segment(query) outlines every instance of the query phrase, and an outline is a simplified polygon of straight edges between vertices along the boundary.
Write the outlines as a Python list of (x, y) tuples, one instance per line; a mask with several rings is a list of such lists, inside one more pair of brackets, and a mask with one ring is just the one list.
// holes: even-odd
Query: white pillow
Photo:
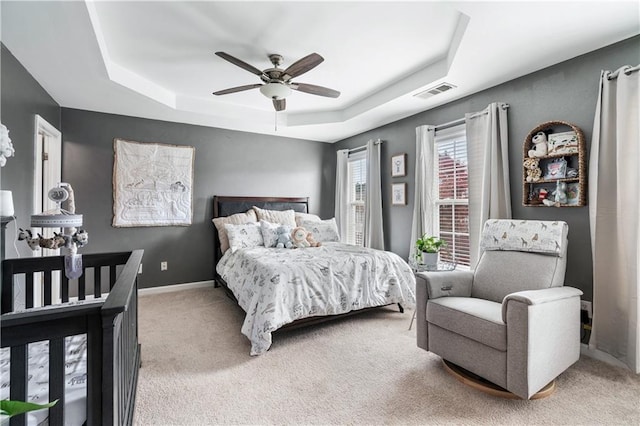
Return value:
[(335, 218), (331, 218), (333, 219), (323, 220), (318, 222), (314, 221), (303, 221), (302, 226), (308, 231), (312, 233), (315, 240), (319, 242), (336, 242), (340, 241), (340, 238)]
[(228, 237), (226, 231), (224, 227), (225, 224), (241, 224), (251, 222), (258, 222), (257, 217), (254, 210), (250, 209), (245, 213), (240, 213), (229, 216), (224, 217), (220, 217), (212, 219), (213, 222), (218, 232), (220, 247), (223, 254), (229, 249), (229, 244)]
[(314, 214), (305, 213), (299, 212), (295, 212), (295, 221), (297, 226), (303, 226), (301, 222), (321, 222), (322, 220), (320, 217)]
[(269, 210), (263, 209), (253, 206), (255, 212), (258, 220), (264, 220), (276, 224), (281, 224), (286, 225), (292, 227), (296, 227), (295, 214), (294, 210), (287, 210), (283, 211), (275, 210)]
[(257, 223), (247, 223), (238, 225), (230, 224), (225, 224), (224, 226), (228, 236), (230, 249), (233, 254), (240, 248), (251, 248), (259, 246), (264, 246), (264, 243), (260, 225)]

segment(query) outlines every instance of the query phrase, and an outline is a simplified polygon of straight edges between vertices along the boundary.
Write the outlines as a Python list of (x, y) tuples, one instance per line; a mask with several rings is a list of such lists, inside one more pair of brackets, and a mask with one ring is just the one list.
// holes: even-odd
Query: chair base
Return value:
[[(455, 364), (443, 359), (444, 369), (461, 382), (473, 388), (494, 396), (507, 399), (523, 399), (518, 396), (495, 384)], [(554, 393), (556, 388), (556, 382), (553, 380), (529, 399), (539, 399), (547, 397)]]

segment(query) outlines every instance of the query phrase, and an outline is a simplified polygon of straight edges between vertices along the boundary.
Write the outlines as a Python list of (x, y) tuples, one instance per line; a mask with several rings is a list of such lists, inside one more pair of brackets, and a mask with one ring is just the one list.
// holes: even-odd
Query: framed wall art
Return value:
[(192, 223), (194, 147), (152, 143), (145, 143), (114, 139), (113, 196), (113, 227), (177, 226), (186, 226)]
[(407, 153), (402, 153), (404, 154), (400, 154), (392, 156), (391, 158), (392, 174), (391, 172), (392, 177), (402, 177), (406, 176), (406, 165)]
[(406, 199), (407, 185), (406, 183), (393, 183), (392, 186), (392, 205), (406, 205), (407, 203)]

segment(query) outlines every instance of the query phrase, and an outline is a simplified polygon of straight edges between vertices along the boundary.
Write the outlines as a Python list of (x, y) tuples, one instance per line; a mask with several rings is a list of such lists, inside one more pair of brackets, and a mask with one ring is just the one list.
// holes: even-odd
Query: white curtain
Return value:
[(433, 235), (437, 234), (435, 211), (435, 200), (437, 196), (437, 180), (435, 177), (435, 127), (424, 125), (416, 128), (416, 152), (415, 185), (413, 218), (410, 243), (409, 258), (412, 262), (415, 258), (415, 243), (417, 239), (426, 233)]
[(468, 156), (469, 190), (469, 223), (471, 268), (475, 266), (479, 253), (479, 239), (483, 224), (487, 219), (500, 218), (507, 219), (512, 217), (511, 208), (509, 174), (507, 109), (508, 105), (501, 103), (491, 103), (486, 109), (477, 113), (465, 115)]
[(381, 147), (380, 141), (368, 140), (366, 148), (366, 160), (367, 174), (365, 218), (365, 227), (364, 246), (376, 249), (384, 250), (383, 215), (382, 210), (381, 175), (381, 157), (380, 153)]
[(335, 200), (335, 216), (341, 241), (345, 242), (347, 238), (348, 226), (348, 195), (349, 191), (348, 172), (348, 164), (347, 166), (349, 151), (347, 150), (337, 150), (336, 177)]
[(640, 175), (638, 164), (640, 160), (640, 114), (639, 103), (640, 91), (638, 67), (633, 68), (626, 66), (613, 73), (606, 71), (601, 72), (599, 96), (595, 115), (589, 167), (589, 210), (593, 266), (593, 323), (589, 346), (612, 355), (627, 365), (636, 373), (640, 373), (640, 348), (639, 310), (640, 277), (637, 270), (640, 260), (640, 193), (639, 189)]

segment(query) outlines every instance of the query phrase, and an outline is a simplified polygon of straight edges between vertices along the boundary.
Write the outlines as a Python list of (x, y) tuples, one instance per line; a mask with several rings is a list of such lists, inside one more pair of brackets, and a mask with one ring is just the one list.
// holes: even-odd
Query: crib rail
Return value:
[[(94, 296), (100, 297), (101, 277), (107, 270), (110, 290), (107, 299), (85, 299), (86, 295), (78, 279), (78, 302), (66, 303), (69, 299), (69, 281), (61, 279), (61, 293), (62, 305), (51, 304), (51, 291), (47, 292), (53, 271), (64, 271), (64, 265), (62, 256), (53, 257), (5, 260), (2, 264), (2, 313), (1, 320), (2, 336), (1, 347), (10, 347), (11, 366), (10, 371), (10, 399), (27, 400), (28, 358), (28, 344), (40, 341), (49, 341), (49, 400), (60, 399), (59, 403), (49, 409), (49, 425), (64, 425), (65, 369), (64, 337), (87, 333), (87, 398), (86, 402), (87, 424), (112, 424), (123, 425), (132, 423), (138, 368), (140, 361), (137, 324), (137, 271), (143, 255), (142, 249), (134, 252), (90, 255), (83, 256), (84, 270), (94, 270)], [(13, 299), (15, 283), (14, 276), (25, 273), (26, 310), (14, 312)], [(43, 273), (44, 306), (33, 308), (33, 279), (33, 273)], [(11, 418), (11, 425), (25, 425), (26, 415)], [(120, 274), (116, 276), (117, 268), (121, 268)]]
[[(51, 256), (47, 257), (12, 259), (3, 261), (2, 274), (2, 282), (14, 282), (14, 275), (25, 274), (25, 307), (29, 309), (35, 307), (35, 292), (34, 283), (36, 275), (42, 273), (43, 289), (43, 305), (48, 306), (54, 304), (52, 297), (52, 289), (53, 275), (54, 271), (60, 271), (60, 290), (62, 304), (70, 301), (70, 290), (72, 284), (64, 274), (64, 256)], [(78, 300), (85, 300), (87, 296), (86, 287), (87, 277), (92, 278), (94, 283), (93, 297), (98, 298), (102, 297), (102, 269), (108, 270), (109, 278), (109, 288), (112, 289), (117, 279), (117, 266), (126, 264), (131, 252), (122, 252), (120, 253), (112, 253), (83, 255), (83, 273), (77, 281), (77, 295)], [(14, 301), (15, 285), (2, 286), (1, 313), (14, 312)]]

